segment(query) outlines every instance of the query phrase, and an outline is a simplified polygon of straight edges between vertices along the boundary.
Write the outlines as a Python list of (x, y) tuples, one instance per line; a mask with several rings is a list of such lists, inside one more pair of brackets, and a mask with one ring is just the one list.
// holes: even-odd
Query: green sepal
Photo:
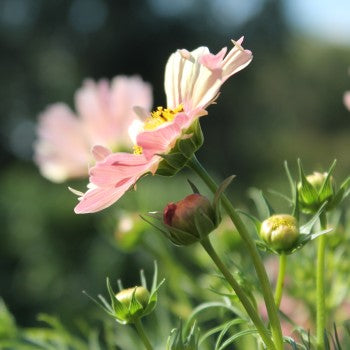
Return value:
[(198, 149), (202, 146), (204, 139), (203, 135), (198, 118), (197, 118), (187, 130), (185, 130), (176, 142), (175, 145), (168, 154), (160, 154), (158, 155), (164, 159), (159, 163), (156, 174), (164, 176), (170, 176), (174, 175), (184, 167), (188, 161)]
[(235, 177), (235, 175), (231, 175), (222, 182), (218, 187), (214, 195), (213, 202), (212, 206), (213, 206), (215, 212), (215, 216), (217, 224), (218, 225), (219, 224), (221, 220), (220, 207), (220, 200), (222, 195), (227, 188), (231, 183)]
[[(329, 169), (321, 185), (315, 187), (309, 181), (307, 186), (304, 181), (305, 176), (303, 176), (303, 172), (300, 160), (298, 159), (299, 169), (301, 169), (300, 176), (301, 182), (298, 188), (299, 194), (300, 206), (301, 210), (307, 213), (311, 214), (315, 213), (324, 202), (328, 202), (326, 209), (326, 212), (336, 207), (345, 197), (345, 192), (342, 187), (343, 185), (347, 186), (345, 181), (337, 192), (332, 175), (334, 171), (337, 162), (338, 161), (334, 160)], [(307, 191), (310, 185), (313, 189), (314, 193), (317, 193), (317, 198), (315, 199), (311, 196), (304, 195)]]
[(307, 205), (311, 205), (311, 206), (318, 202), (318, 194), (314, 187), (310, 184), (306, 178), (300, 159), (298, 159), (299, 175), (301, 183), (301, 186), (299, 190), (299, 194), (301, 201), (305, 203)]
[(164, 224), (164, 225), (169, 231), (171, 233), (168, 238), (176, 245), (181, 246), (185, 245), (190, 245), (199, 241), (200, 237), (189, 233), (180, 229), (175, 228)]
[(300, 206), (298, 192), (297, 186), (295, 184), (294, 190), (295, 192), (294, 197), (293, 210), (292, 214), (299, 222), (300, 212)]
[(145, 306), (136, 298), (137, 285), (133, 290), (130, 302), (128, 306), (124, 303), (118, 300), (110, 284), (109, 277), (106, 281), (107, 288), (110, 299), (110, 304), (100, 295), (98, 296), (100, 303), (85, 292), (83, 292), (108, 314), (113, 317), (116, 321), (122, 324), (126, 324), (133, 323), (137, 320), (147, 315), (153, 311), (157, 302), (157, 291), (164, 282), (164, 279), (157, 285), (158, 274), (158, 270), (156, 262), (154, 262), (154, 271), (152, 284), (152, 288), (148, 296), (147, 285), (143, 271), (140, 272), (141, 276), (141, 286), (146, 289), (148, 300), (145, 300)]
[(329, 170), (326, 178), (319, 192), (319, 202), (321, 202), (321, 203), (333, 196), (334, 192), (334, 188), (331, 180), (331, 176), (333, 172), (337, 162), (338, 161), (334, 160)]
[(177, 171), (183, 168), (186, 164), (188, 160), (182, 153), (178, 152), (172, 152), (168, 154), (159, 154), (160, 158), (161, 156), (165, 162), (163, 161), (160, 162), (157, 172), (157, 174), (162, 175), (164, 175), (159, 173), (161, 172), (163, 168), (166, 173), (166, 168), (170, 166), (169, 172)]
[(329, 206), (332, 209), (342, 202), (342, 200), (346, 198), (350, 193), (350, 175), (341, 185), (339, 189), (334, 196), (334, 197)]
[(192, 244), (199, 241), (199, 237), (193, 235), (182, 230), (169, 226), (162, 222), (162, 218), (159, 212), (152, 212), (150, 213), (144, 214), (155, 219), (158, 221), (158, 226), (151, 221), (147, 219), (143, 216), (141, 216), (142, 219), (158, 230), (168, 239), (174, 244), (179, 246), (188, 245)]
[(137, 287), (135, 287), (133, 291), (132, 297), (129, 305), (128, 312), (128, 323), (134, 323), (135, 321), (136, 320), (142, 317), (143, 315), (144, 308), (142, 304), (136, 299), (135, 295)]
[(195, 143), (191, 141), (191, 137), (189, 134), (189, 137), (184, 139), (181, 139), (178, 143), (178, 148), (181, 153), (188, 159), (192, 157), (193, 153), (198, 149)]
[[(169, 232), (167, 232), (165, 228), (154, 224), (153, 222), (147, 219), (142, 215), (139, 216), (146, 222), (156, 229), (162, 233), (165, 237), (170, 239), (170, 235)], [(162, 220), (155, 216), (153, 216), (154, 212), (145, 214), (146, 215), (156, 219), (160, 221), (160, 220)]]
[(194, 183), (188, 179), (187, 180), (187, 181), (189, 184), (193, 192), (193, 193), (197, 194), (201, 194), (200, 193), (198, 189)]
[(312, 228), (319, 218), (321, 214), (325, 211), (327, 206), (327, 202), (325, 202), (311, 218), (308, 222), (300, 227), (300, 233), (305, 234), (310, 234)]
[(199, 233), (200, 239), (204, 238), (217, 227), (216, 223), (213, 222), (203, 211), (204, 210), (198, 210), (194, 217), (195, 224), (196, 228)]
[[(151, 294), (150, 297), (149, 302), (145, 309), (144, 308), (143, 316), (145, 316), (151, 313), (155, 309), (157, 302), (158, 297), (157, 294), (158, 291), (161, 286), (165, 281), (165, 279), (162, 280), (158, 283), (159, 284), (155, 283), (151, 290)], [(157, 282), (157, 280), (154, 281)]]
[(235, 177), (235, 175), (231, 175), (222, 182), (218, 187), (214, 195), (213, 203), (213, 207), (214, 207), (218, 206), (220, 198), (223, 193), (233, 180)]
[[(157, 175), (166, 176), (172, 176), (176, 174), (182, 167), (174, 167), (166, 160), (167, 155), (160, 155), (163, 159), (159, 164), (156, 173)], [(185, 158), (180, 154), (178, 153), (179, 154), (179, 158), (178, 162)], [(184, 163), (185, 166), (186, 162), (186, 160)]]
[(149, 289), (147, 287), (147, 282), (145, 277), (144, 270), (140, 270), (140, 276), (141, 286), (145, 288), (145, 289)]

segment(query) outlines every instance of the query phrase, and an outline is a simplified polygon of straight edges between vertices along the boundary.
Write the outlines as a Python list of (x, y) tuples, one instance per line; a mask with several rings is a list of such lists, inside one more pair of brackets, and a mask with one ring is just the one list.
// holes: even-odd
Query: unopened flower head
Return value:
[(296, 218), (290, 215), (286, 214), (278, 214), (270, 217), (262, 222), (260, 230), (260, 235), (263, 240), (273, 249), (279, 251), (290, 250), (298, 239), (299, 235), (299, 227)]
[(214, 208), (208, 199), (200, 194), (194, 193), (175, 203), (169, 203), (165, 208), (163, 214), (163, 220), (165, 225), (169, 232), (169, 237), (176, 245), (187, 245), (199, 241), (210, 233), (218, 224)]
[(143, 309), (147, 306), (150, 296), (149, 292), (145, 287), (141, 286), (135, 286), (134, 288), (130, 288), (121, 290), (121, 291), (116, 294), (116, 299), (121, 303), (127, 307), (129, 309), (134, 295), (135, 300), (141, 305)]
[[(200, 146), (202, 142), (201, 133), (196, 126), (198, 122), (198, 118), (207, 114), (206, 108), (214, 102), (218, 95), (221, 85), (230, 77), (248, 65), (252, 59), (251, 51), (242, 49), (243, 37), (237, 42), (233, 42), (234, 46), (227, 54), (227, 48), (223, 48), (219, 53), (213, 54), (205, 47), (200, 47), (191, 52), (184, 49), (178, 50), (170, 56), (165, 69), (165, 89), (167, 100), (167, 107), (158, 107), (151, 115), (140, 108), (136, 110), (144, 121), (134, 121), (129, 130), (131, 137), (134, 142), (134, 153), (115, 153), (109, 154), (100, 147), (99, 152), (106, 155), (103, 161), (98, 162), (90, 171), (88, 191), (79, 198), (80, 202), (75, 209), (75, 213), (86, 213), (99, 211), (109, 206), (115, 202), (144, 175), (148, 173), (154, 174), (160, 171), (161, 165), (181, 141), (185, 143), (177, 151), (181, 159), (171, 158), (171, 166), (179, 170)], [(193, 137), (197, 137), (193, 142), (185, 142)]]
[(307, 213), (316, 213), (319, 208), (326, 202), (330, 202), (334, 196), (335, 192), (334, 185), (334, 180), (332, 176), (328, 176), (327, 172), (322, 173), (318, 172), (315, 172), (305, 177), (305, 180), (298, 183), (298, 190), (299, 200), (300, 206), (303, 211)]
[(325, 173), (315, 172), (314, 173), (307, 176), (306, 177), (307, 181), (312, 185), (317, 192), (319, 192), (321, 189), (327, 177), (328, 173), (324, 172)]
[[(35, 154), (35, 160), (39, 167), (42, 174), (51, 181), (62, 182), (70, 178), (87, 177), (89, 165), (94, 165), (94, 160), (91, 153), (93, 146), (98, 145), (103, 146), (113, 151), (120, 151), (129, 149), (132, 145), (128, 130), (132, 122), (138, 118), (133, 109), (134, 105), (149, 111), (152, 105), (152, 94), (150, 85), (144, 82), (138, 77), (117, 76), (110, 83), (104, 79), (96, 83), (91, 80), (84, 81), (83, 86), (75, 93), (76, 116), (65, 103), (57, 103), (49, 106), (39, 117), (39, 122), (37, 130), (37, 140), (34, 146)], [(111, 151), (98, 152), (98, 148), (93, 155), (98, 162)]]
[(132, 288), (123, 288), (121, 280), (118, 283), (120, 291), (116, 294), (111, 287), (108, 277), (107, 280), (107, 288), (111, 302), (109, 304), (106, 299), (100, 295), (98, 296), (99, 301), (94, 299), (86, 293), (94, 302), (101, 306), (104, 311), (118, 322), (124, 324), (134, 323), (139, 319), (151, 313), (155, 309), (157, 302), (157, 293), (164, 280), (157, 284), (158, 270), (156, 262), (154, 264), (154, 272), (151, 290), (148, 289), (145, 277), (143, 271), (141, 271), (141, 286), (136, 286)]

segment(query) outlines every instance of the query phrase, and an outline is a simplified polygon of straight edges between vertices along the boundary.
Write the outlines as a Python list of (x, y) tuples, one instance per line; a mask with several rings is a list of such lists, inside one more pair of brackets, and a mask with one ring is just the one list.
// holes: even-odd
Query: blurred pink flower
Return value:
[(34, 146), (35, 154), (35, 160), (38, 165), (43, 176), (55, 182), (62, 182), (70, 178), (83, 177), (88, 177), (88, 168), (94, 160), (91, 154), (92, 147), (96, 145), (102, 145), (114, 151), (128, 150), (132, 144), (128, 132), (129, 126), (137, 116), (133, 110), (134, 105), (148, 110), (152, 107), (152, 95), (151, 86), (138, 77), (117, 76), (110, 83), (104, 79), (97, 82), (90, 80), (84, 81), (83, 86), (75, 93), (75, 103), (77, 115), (72, 112), (68, 106), (62, 103), (57, 103), (50, 106), (39, 116), (39, 123), (37, 131), (38, 138)]
[(346, 91), (343, 96), (343, 101), (346, 108), (350, 111), (350, 91)]
[(231, 76), (248, 65), (252, 59), (252, 53), (248, 50), (241, 48), (242, 38), (237, 42), (233, 42), (234, 46), (226, 56), (227, 48), (223, 48), (217, 55), (212, 54), (207, 47), (200, 47), (191, 52), (184, 49), (178, 50), (170, 56), (165, 69), (165, 89), (167, 100), (167, 108), (159, 107), (150, 115), (141, 109), (137, 110), (144, 121), (135, 120), (130, 129), (130, 134), (134, 143), (134, 154), (122, 153), (108, 154), (108, 151), (99, 147), (98, 152), (107, 155), (103, 161), (100, 156), (98, 163), (90, 170), (88, 190), (85, 194), (77, 192), (80, 202), (75, 209), (75, 213), (86, 213), (99, 211), (109, 206), (116, 201), (146, 173), (155, 173), (162, 158), (158, 154), (166, 154), (170, 152), (176, 142), (197, 118), (207, 114), (206, 108), (217, 98), (221, 85)]

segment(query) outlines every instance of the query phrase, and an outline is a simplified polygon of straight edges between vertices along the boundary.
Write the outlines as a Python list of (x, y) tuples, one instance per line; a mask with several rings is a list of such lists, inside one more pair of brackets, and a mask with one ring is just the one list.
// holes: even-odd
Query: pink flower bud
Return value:
[(184, 241), (178, 242), (178, 244), (190, 244), (201, 239), (204, 236), (208, 235), (217, 225), (215, 214), (214, 210), (209, 200), (200, 194), (194, 193), (175, 203), (170, 203), (164, 208), (163, 217), (164, 223), (168, 228), (172, 237), (172, 227), (176, 233), (176, 238), (178, 237), (179, 231), (183, 232)]

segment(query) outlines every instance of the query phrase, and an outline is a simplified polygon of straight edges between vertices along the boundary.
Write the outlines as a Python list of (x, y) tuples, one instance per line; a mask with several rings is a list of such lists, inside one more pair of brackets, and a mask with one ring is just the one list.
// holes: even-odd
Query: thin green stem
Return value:
[(134, 323), (135, 327), (140, 338), (144, 345), (147, 350), (153, 350), (153, 348), (145, 332), (140, 318), (138, 318)]
[(276, 349), (270, 337), (267, 329), (246, 295), (244, 291), (224, 264), (216, 253), (208, 237), (201, 240), (201, 244), (221, 272), (236, 294), (258, 331), (261, 337), (266, 345), (268, 349)]
[[(316, 272), (316, 326), (317, 344), (317, 348), (320, 350), (324, 349), (324, 331), (326, 326), (325, 311), (325, 259), (326, 239), (326, 235), (321, 235), (318, 239), (317, 261)], [(327, 229), (327, 220), (326, 213), (321, 213), (320, 218), (321, 230)]]
[(281, 302), (283, 291), (284, 282), (286, 267), (286, 262), (287, 258), (286, 254), (282, 253), (281, 253), (279, 257), (279, 271), (276, 285), (275, 294), (275, 302), (278, 309), (279, 307)]
[[(260, 255), (257, 250), (254, 240), (250, 236), (248, 231), (245, 225), (227, 197), (223, 193), (222, 198), (222, 203), (226, 211), (230, 217), (237, 230), (245, 244), (248, 251), (252, 259), (258, 278), (260, 282), (265, 303), (268, 314), (274, 341), (277, 349), (282, 350), (283, 348), (283, 339), (280, 322), (270, 283)], [(214, 194), (218, 187), (214, 181), (202, 166), (194, 155), (188, 162), (187, 166), (191, 168), (203, 181)]]

